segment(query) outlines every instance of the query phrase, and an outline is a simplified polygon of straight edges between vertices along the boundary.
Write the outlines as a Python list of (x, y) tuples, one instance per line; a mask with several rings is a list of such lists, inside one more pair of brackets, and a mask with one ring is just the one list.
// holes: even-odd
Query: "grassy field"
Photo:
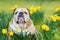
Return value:
[[(39, 1), (35, 2), (37, 1), (18, 1), (20, 0), (16, 1), (18, 0), (14, 1), (13, 0), (11, 1), (7, 1), (9, 0), (5, 1), (0, 1), (0, 10), (3, 10), (9, 12), (12, 6), (17, 5), (19, 6), (17, 7), (19, 7), (23, 8), (21, 7), (26, 8), (30, 8), (32, 6), (39, 6), (40, 5), (41, 6), (41, 10), (39, 11), (44, 11), (45, 15), (48, 15), (48, 16), (53, 13), (55, 12), (55, 8), (59, 6), (60, 5), (60, 1), (42, 1), (44, 2)], [(25, 5), (24, 6), (24, 4), (25, 4)], [(45, 16), (45, 17), (46, 17), (47, 16)]]
[[(31, 19), (33, 20), (34, 24), (35, 25), (38, 32), (38, 34), (36, 34), (32, 37), (34, 38), (35, 36), (36, 40), (60, 40), (60, 20), (59, 20), (55, 22), (53, 22), (50, 18), (49, 19), (50, 15), (55, 15), (57, 12), (57, 15), (60, 15), (60, 11), (56, 11), (56, 8), (59, 7), (60, 7), (60, 1), (42, 1), (36, 0), (38, 1), (34, 0), (36, 1), (32, 0), (23, 0), (25, 1), (19, 0), (14, 0), (16, 1), (12, 0), (8, 0), (4, 1), (5, 0), (0, 0), (0, 40), (8, 40), (7, 35), (3, 35), (2, 33), (2, 29), (7, 29), (9, 22), (11, 19), (13, 15), (13, 11), (11, 9), (14, 5), (18, 5), (18, 8), (28, 8), (29, 9), (32, 5), (33, 7), (37, 6), (35, 7), (40, 6), (40, 10), (35, 12), (32, 14), (30, 14)], [(29, 40), (29, 38), (28, 37), (24, 37), (21, 35), (14, 38), (16, 39), (14, 40)], [(42, 25), (45, 24), (49, 26), (49, 31), (43, 30), (42, 29)], [(17, 37), (21, 37), (19, 38), (17, 39)], [(32, 38), (32, 40), (33, 40), (33, 39)]]

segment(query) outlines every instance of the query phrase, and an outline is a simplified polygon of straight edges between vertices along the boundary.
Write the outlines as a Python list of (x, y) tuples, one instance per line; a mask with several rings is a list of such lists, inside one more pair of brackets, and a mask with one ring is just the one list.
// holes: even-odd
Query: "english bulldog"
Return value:
[[(27, 35), (31, 34), (32, 35), (36, 33), (36, 29), (32, 21), (29, 16), (29, 12), (30, 13), (28, 9), (24, 8), (18, 8), (14, 9), (13, 15), (14, 14), (12, 19), (11, 20), (9, 24), (8, 31), (11, 31), (18, 35), (19, 35), (22, 31), (24, 36), (24, 33), (27, 33)], [(10, 40), (10, 36), (9, 35), (9, 40)]]

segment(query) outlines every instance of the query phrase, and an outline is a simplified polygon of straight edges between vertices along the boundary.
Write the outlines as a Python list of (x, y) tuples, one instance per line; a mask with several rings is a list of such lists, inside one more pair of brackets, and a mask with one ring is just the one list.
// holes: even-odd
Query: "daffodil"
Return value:
[(55, 22), (56, 22), (56, 17), (51, 15), (50, 14), (50, 18)]
[(16, 8), (18, 8), (18, 5), (13, 5), (15, 6), (12, 6), (10, 10), (12, 10), (12, 11)]
[(30, 7), (29, 10), (32, 11), (33, 11), (33, 7)]
[(12, 32), (9, 32), (9, 35), (12, 36), (14, 35), (14, 32), (10, 31)]
[(54, 10), (59, 11), (60, 9), (59, 7)]
[(18, 8), (18, 5), (14, 5), (14, 8)]
[(59, 17), (58, 15), (57, 20), (60, 20), (60, 16)]
[(43, 24), (42, 27), (42, 28), (44, 31), (46, 27), (45, 26), (47, 25)]
[(38, 6), (37, 8), (38, 12), (40, 10), (40, 6)]
[(33, 14), (33, 11), (30, 11), (30, 14)]
[(33, 10), (33, 12), (36, 12), (37, 11), (37, 7), (34, 7)]
[(11, 8), (10, 10), (14, 10), (16, 8), (12, 7)]
[(45, 30), (48, 31), (49, 31), (49, 27), (47, 25)]
[(43, 30), (49, 31), (49, 26), (48, 26), (45, 24), (43, 24), (42, 27)]
[(2, 34), (7, 34), (7, 29), (2, 29)]
[(60, 15), (59, 17), (56, 13), (54, 16), (55, 16), (56, 20), (60, 20)]
[(21, 30), (21, 28), (19, 27), (17, 27), (16, 30), (17, 31)]
[(33, 14), (33, 7), (30, 7), (29, 10), (30, 10), (30, 14)]

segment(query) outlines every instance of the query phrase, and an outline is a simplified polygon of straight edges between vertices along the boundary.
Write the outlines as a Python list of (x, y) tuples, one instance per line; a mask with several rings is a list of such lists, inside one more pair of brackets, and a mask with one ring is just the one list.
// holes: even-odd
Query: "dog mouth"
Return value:
[(25, 17), (18, 17), (16, 24), (17, 22), (17, 24), (22, 23), (26, 23), (25, 19), (23, 18)]

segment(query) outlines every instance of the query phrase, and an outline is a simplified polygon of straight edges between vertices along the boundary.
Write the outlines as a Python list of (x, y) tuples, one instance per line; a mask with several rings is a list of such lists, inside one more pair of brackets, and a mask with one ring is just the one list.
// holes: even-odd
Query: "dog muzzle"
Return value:
[(16, 23), (19, 23), (17, 24), (22, 23), (26, 23), (25, 19), (23, 15), (23, 12), (20, 12), (18, 16), (18, 19)]

